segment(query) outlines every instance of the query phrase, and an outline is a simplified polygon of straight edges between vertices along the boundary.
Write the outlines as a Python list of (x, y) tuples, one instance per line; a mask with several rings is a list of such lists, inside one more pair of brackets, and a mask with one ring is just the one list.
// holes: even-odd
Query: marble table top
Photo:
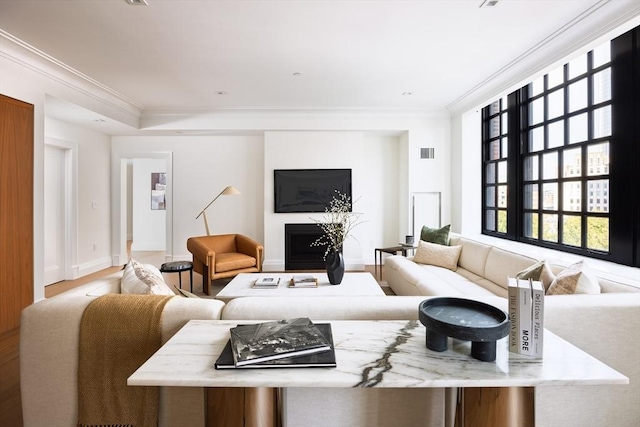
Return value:
[[(325, 272), (314, 272), (310, 273), (240, 273), (231, 281), (216, 295), (216, 299), (227, 302), (234, 298), (252, 296), (268, 297), (277, 296), (382, 296), (385, 294), (373, 276), (367, 272), (349, 272), (345, 273), (342, 283), (338, 285), (331, 285)], [(292, 277), (297, 275), (311, 275), (318, 278), (318, 286), (306, 288), (289, 288), (288, 284)], [(251, 287), (258, 277), (277, 277), (281, 279), (277, 288), (269, 288), (263, 289)]]
[(425, 328), (417, 321), (331, 321), (337, 360), (337, 368), (296, 368), (225, 370), (215, 370), (214, 363), (229, 338), (229, 328), (240, 323), (257, 323), (253, 321), (241, 321), (191, 320), (128, 379), (128, 385), (161, 386), (232, 387), (407, 387), (425, 388), (444, 387), (494, 387), (567, 385), (628, 384), (628, 378), (547, 330), (544, 333), (544, 358), (536, 359), (509, 352), (507, 338), (497, 341), (497, 357), (495, 362), (481, 362), (470, 355), (470, 342), (449, 339), (449, 350), (439, 353), (426, 348)]

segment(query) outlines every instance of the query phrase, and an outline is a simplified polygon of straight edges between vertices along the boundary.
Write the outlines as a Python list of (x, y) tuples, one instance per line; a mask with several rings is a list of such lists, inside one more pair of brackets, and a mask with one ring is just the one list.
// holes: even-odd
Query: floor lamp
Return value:
[(241, 194), (239, 190), (232, 186), (228, 186), (219, 194), (200, 212), (196, 218), (197, 219), (202, 215), (203, 215), (206, 231), (208, 236), (211, 236), (208, 223), (206, 213), (207, 208), (217, 200), (220, 196), (225, 195), (237, 195)]

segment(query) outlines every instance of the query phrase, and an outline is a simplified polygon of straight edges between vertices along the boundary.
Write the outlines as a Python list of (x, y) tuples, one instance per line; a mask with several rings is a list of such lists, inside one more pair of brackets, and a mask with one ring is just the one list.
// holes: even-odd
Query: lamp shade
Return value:
[(238, 195), (242, 193), (238, 190), (238, 189), (233, 186), (227, 186), (221, 193), (221, 195)]

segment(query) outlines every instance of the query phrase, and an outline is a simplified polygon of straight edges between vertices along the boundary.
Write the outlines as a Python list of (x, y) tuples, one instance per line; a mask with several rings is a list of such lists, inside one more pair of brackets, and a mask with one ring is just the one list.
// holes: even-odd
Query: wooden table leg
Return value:
[(513, 426), (526, 427), (535, 427), (534, 387), (484, 387), (482, 388), (466, 388), (458, 390), (458, 400), (455, 423), (455, 427), (509, 427)]
[(281, 427), (281, 419), (279, 395), (278, 389), (274, 388), (259, 387), (259, 388), (205, 388), (206, 410), (206, 427)]

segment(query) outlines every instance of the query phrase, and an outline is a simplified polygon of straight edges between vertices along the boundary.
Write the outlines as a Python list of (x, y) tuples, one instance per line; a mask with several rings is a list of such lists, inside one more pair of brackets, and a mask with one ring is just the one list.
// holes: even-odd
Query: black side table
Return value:
[(190, 275), (190, 291), (193, 292), (193, 263), (190, 261), (175, 261), (162, 264), (159, 270), (163, 273), (179, 273), (179, 286), (182, 290), (181, 281), (181, 273), (185, 271), (189, 271)]
[[(407, 250), (415, 250), (417, 246), (401, 245), (396, 246), (381, 248), (375, 248), (374, 253), (374, 272), (377, 277), (382, 281), (382, 273), (383, 269), (382, 260), (382, 254), (385, 253), (395, 255), (399, 252), (401, 252), (403, 256), (407, 257)], [(377, 272), (379, 267), (379, 273)]]

